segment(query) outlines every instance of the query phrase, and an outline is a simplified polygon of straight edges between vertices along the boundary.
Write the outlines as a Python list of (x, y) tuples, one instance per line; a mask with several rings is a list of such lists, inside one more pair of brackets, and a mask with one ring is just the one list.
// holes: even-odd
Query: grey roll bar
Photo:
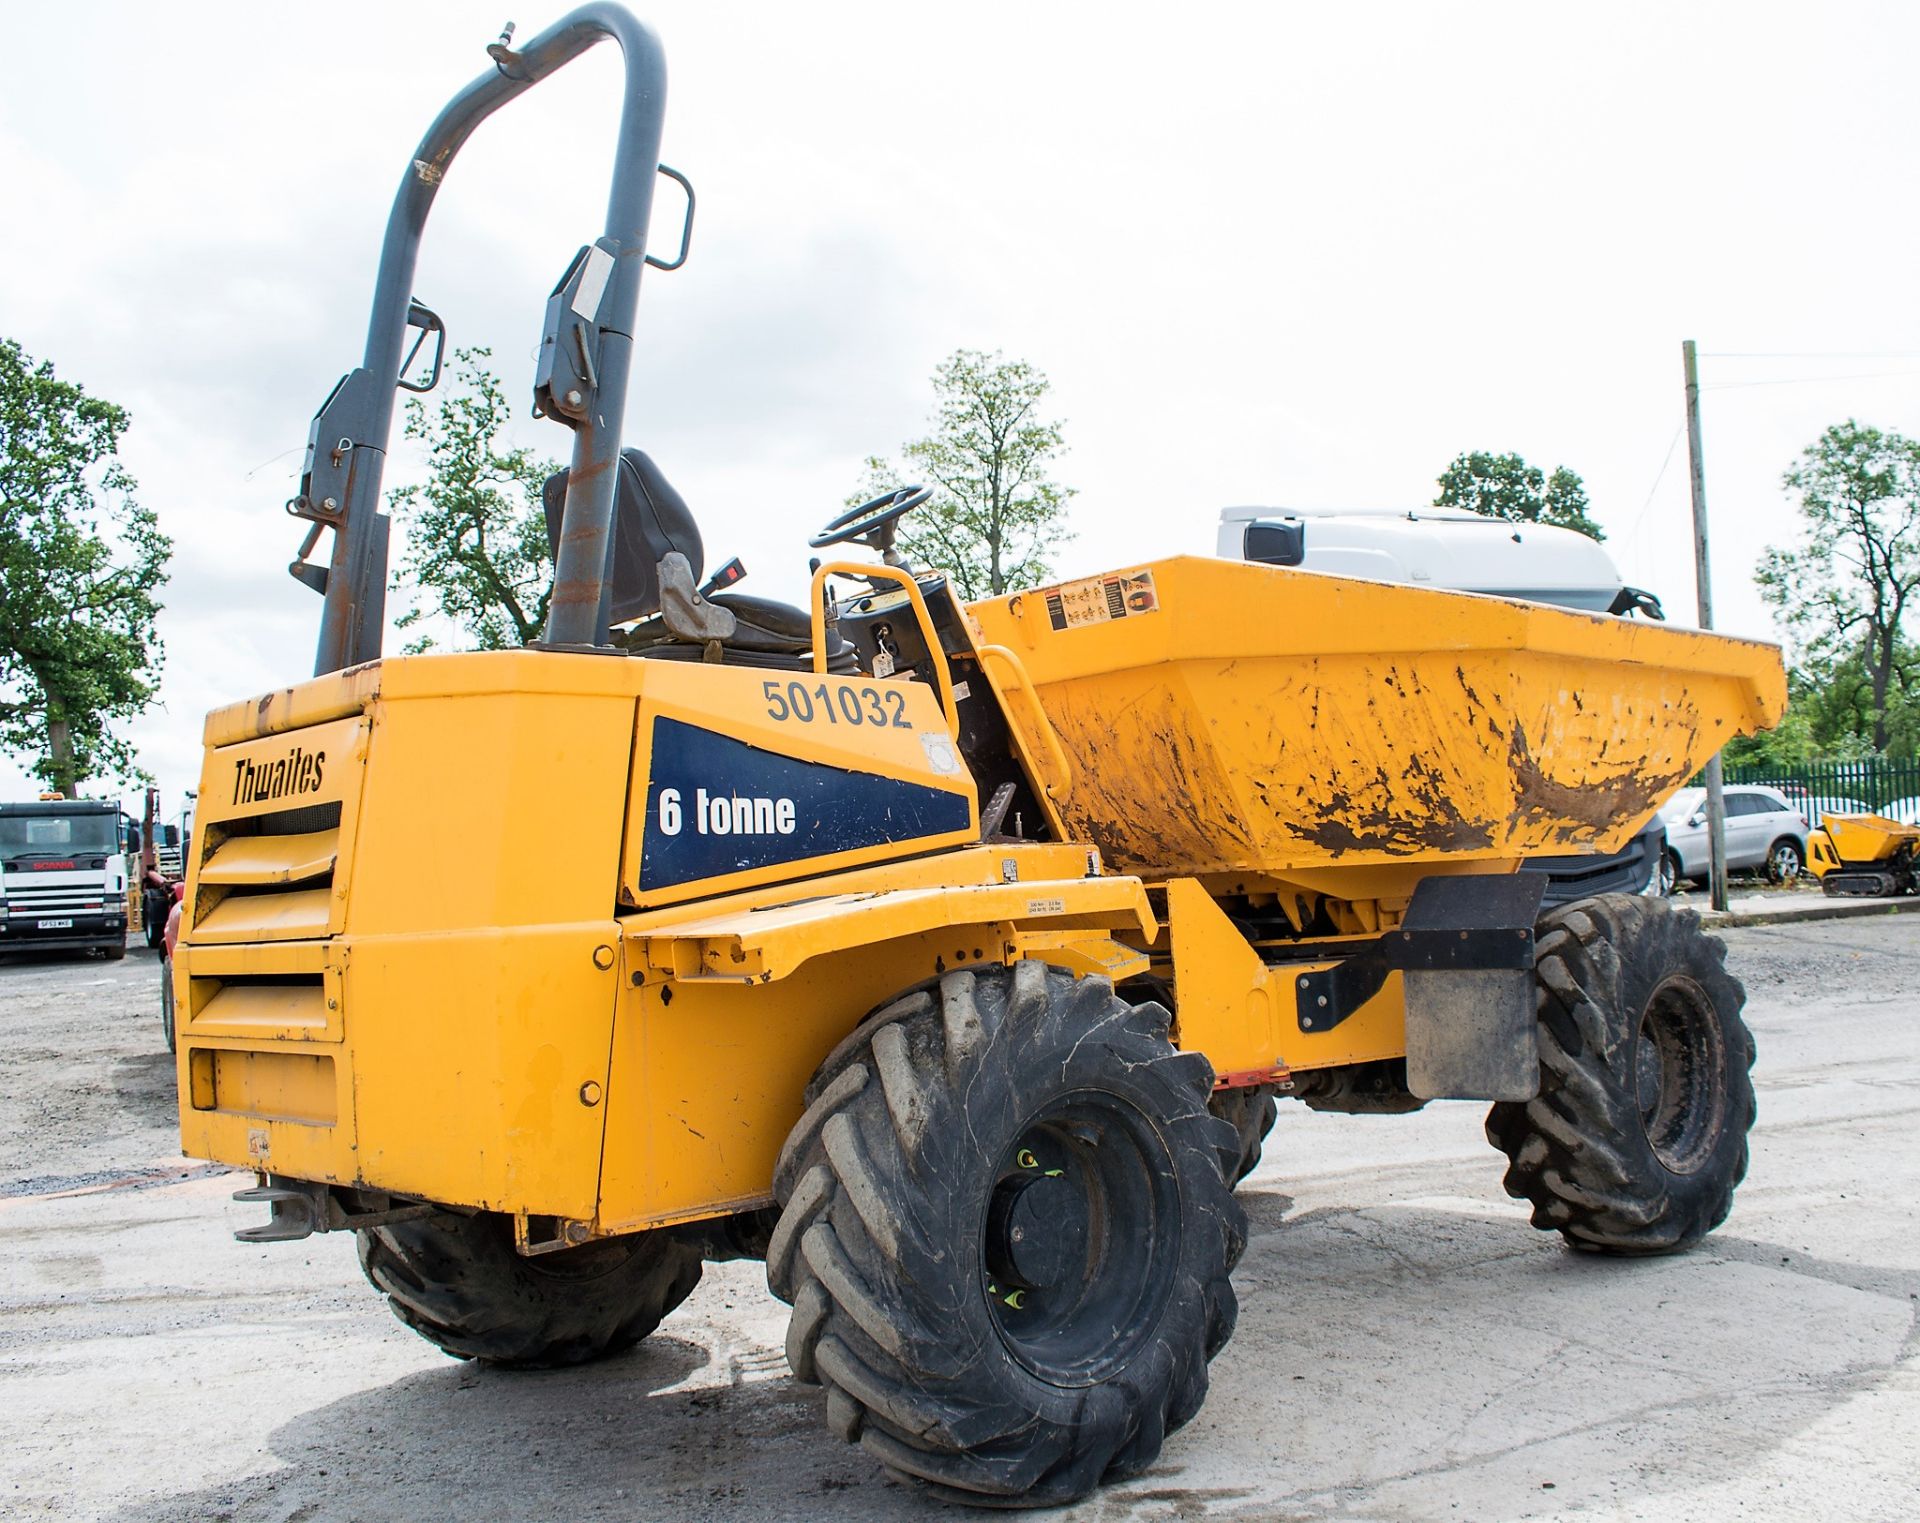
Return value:
[(600, 616), (607, 577), (618, 457), (640, 284), (664, 119), (666, 62), (658, 38), (622, 6), (597, 0), (572, 12), (516, 51), (503, 39), (487, 48), (495, 66), (456, 95), (432, 123), (412, 157), (395, 198), (384, 239), (362, 367), (341, 380), (314, 419), (300, 493), (288, 510), (314, 524), (301, 557), (311, 550), (323, 526), (335, 529), (332, 561), (326, 570), (295, 560), (293, 574), (325, 595), (315, 668), (316, 676), (375, 659), (381, 654), (390, 520), (379, 512), (381, 480), (408, 330), (416, 312), (412, 287), (423, 227), (446, 169), (475, 128), (494, 111), (605, 39), (617, 41), (625, 61), (625, 87), (604, 237), (596, 245), (612, 255), (612, 269), (590, 320), (599, 331), (593, 389), (577, 419), (546, 636), (549, 644), (587, 646), (605, 638)]

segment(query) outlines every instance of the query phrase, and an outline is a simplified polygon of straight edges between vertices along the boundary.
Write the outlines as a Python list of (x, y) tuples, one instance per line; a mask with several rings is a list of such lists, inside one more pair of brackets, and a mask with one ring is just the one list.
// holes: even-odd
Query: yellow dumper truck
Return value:
[[(1204, 1400), (1209, 1362), (1231, 1335), (1244, 1222), (1233, 1195), (1282, 1096), (1332, 1110), (1395, 1112), (1448, 1096), (1492, 1102), (1487, 1129), (1536, 1224), (1596, 1253), (1680, 1250), (1722, 1221), (1746, 1163), (1752, 1047), (1720, 946), (1663, 901), (1611, 895), (1541, 916), (1528, 854), (1611, 849), (1729, 738), (1776, 722), (1785, 688), (1774, 648), (1596, 615), (1188, 557), (963, 606), (939, 570), (903, 564), (894, 526), (928, 494), (908, 486), (836, 518), (811, 541), (870, 552), (817, 567), (806, 609), (704, 587), (701, 529), (651, 459), (620, 444), (640, 278), (646, 253), (665, 79), (655, 38), (617, 6), (588, 5), (516, 50), (505, 39), (408, 160), (384, 249), (366, 355), (316, 415), (295, 514), (312, 525), (293, 573), (325, 595), (316, 676), (212, 713), (175, 975), (180, 1120), (186, 1152), (258, 1170), (256, 1241), (355, 1232), (366, 1273), (404, 1321), (451, 1354), (507, 1365), (573, 1364), (632, 1346), (692, 1291), (705, 1258), (756, 1256), (792, 1312), (787, 1353), (795, 1378), (824, 1386), (832, 1431), (947, 1498), (1004, 1505), (1060, 1503), (1143, 1468)], [(574, 431), (572, 465), (549, 486), (557, 581), (545, 640), (524, 651), (383, 658), (381, 466), (407, 358), (445, 333), (410, 290), (425, 212), (456, 148), (486, 114), (607, 37), (624, 51), (628, 80), (606, 233), (573, 259), (548, 303), (535, 408)]]

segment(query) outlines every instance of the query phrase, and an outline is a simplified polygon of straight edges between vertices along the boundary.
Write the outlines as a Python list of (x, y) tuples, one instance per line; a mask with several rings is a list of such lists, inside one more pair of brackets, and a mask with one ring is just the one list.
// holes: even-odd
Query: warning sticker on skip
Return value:
[(1152, 572), (1144, 571), (1112, 573), (1047, 589), (1042, 593), (1051, 626), (1054, 630), (1065, 630), (1158, 611), (1159, 606)]

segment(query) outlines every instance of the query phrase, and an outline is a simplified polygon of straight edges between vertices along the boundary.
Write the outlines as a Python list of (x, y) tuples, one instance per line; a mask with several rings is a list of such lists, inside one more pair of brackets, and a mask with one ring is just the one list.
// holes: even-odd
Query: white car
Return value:
[(1810, 828), (1818, 826), (1823, 815), (1830, 814), (1843, 815), (1877, 813), (1866, 802), (1854, 798), (1835, 796), (1822, 796), (1812, 797), (1797, 795), (1792, 802), (1803, 820)]
[[(1786, 883), (1798, 878), (1806, 865), (1808, 825), (1798, 809), (1778, 789), (1756, 785), (1729, 785), (1725, 789), (1727, 867), (1731, 870), (1750, 869), (1762, 871), (1774, 882)], [(1679, 791), (1661, 810), (1676, 879), (1703, 879), (1710, 873), (1710, 851), (1706, 821), (1706, 789), (1694, 786)]]

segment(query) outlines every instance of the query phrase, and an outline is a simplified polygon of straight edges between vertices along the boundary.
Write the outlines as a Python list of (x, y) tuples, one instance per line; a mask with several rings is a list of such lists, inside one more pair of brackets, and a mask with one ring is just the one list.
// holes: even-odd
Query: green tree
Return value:
[(1516, 522), (1534, 522), (1572, 529), (1598, 541), (1605, 539), (1604, 530), (1588, 515), (1589, 503), (1581, 476), (1561, 465), (1548, 476), (1515, 453), (1499, 455), (1478, 451), (1459, 455), (1439, 478), (1435, 506), (1463, 509)]
[(1061, 423), (1044, 419), (1039, 412), (1050, 388), (1046, 376), (1029, 363), (962, 348), (940, 363), (932, 378), (936, 402), (929, 436), (903, 445), (901, 468), (881, 457), (867, 458), (863, 487), (848, 500), (855, 504), (904, 480), (922, 480), (936, 488), (934, 498), (901, 521), (900, 546), (911, 562), (950, 574), (962, 598), (970, 600), (1037, 585), (1049, 576), (1053, 551), (1072, 537), (1063, 520), (1073, 491), (1050, 480), (1049, 466), (1065, 449)]
[[(395, 589), (413, 595), (413, 606), (394, 623), (408, 629), (433, 614), (451, 621), (478, 649), (502, 649), (528, 644), (544, 627), (552, 591), (553, 567), (541, 495), (543, 483), (560, 466), (523, 448), (503, 448), (499, 438), (512, 415), (500, 383), (487, 365), (490, 349), (458, 349), (447, 394), (431, 409), (418, 397), (407, 402), (405, 436), (424, 442), (430, 463), (427, 482), (395, 490), (390, 499), (406, 530), (406, 546)], [(433, 636), (422, 634), (405, 647), (412, 653), (432, 648)]]
[(1796, 670), (1820, 696), (1816, 728), (1849, 729), (1881, 754), (1916, 727), (1911, 711), (1920, 692), (1920, 658), (1907, 633), (1909, 611), (1920, 592), (1920, 442), (1849, 421), (1829, 427), (1783, 476), (1784, 485), (1800, 496), (1801, 541), (1795, 548), (1769, 547), (1755, 577), (1793, 649)]
[(56, 377), (51, 361), (35, 363), (14, 340), (0, 340), (0, 746), (36, 758), (31, 769), (51, 787), (72, 796), (87, 779), (140, 776), (131, 744), (112, 727), (144, 711), (157, 687), (165, 653), (155, 624), (172, 542), (158, 530), (156, 515), (134, 501), (135, 483), (117, 456), (131, 419), (123, 409)]

